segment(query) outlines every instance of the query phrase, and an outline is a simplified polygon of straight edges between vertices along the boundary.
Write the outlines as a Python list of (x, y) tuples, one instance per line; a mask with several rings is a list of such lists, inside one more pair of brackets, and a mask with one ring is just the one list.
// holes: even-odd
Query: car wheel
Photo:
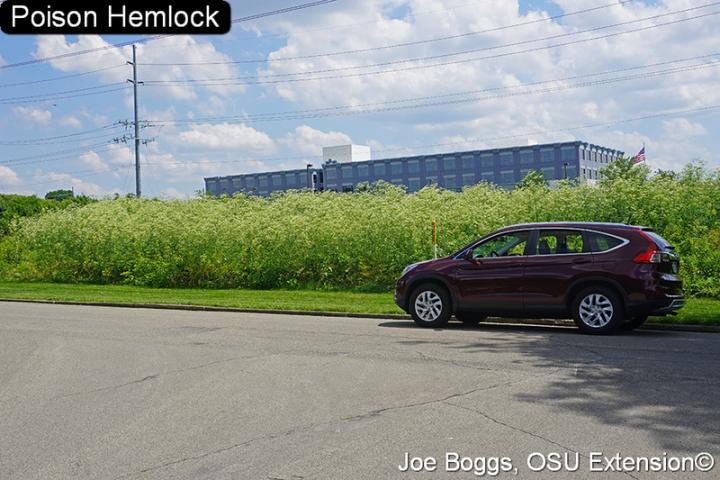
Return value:
[(582, 332), (590, 334), (608, 334), (613, 332), (619, 328), (624, 322), (623, 304), (619, 296), (612, 290), (608, 288), (599, 287), (590, 287), (583, 290), (576, 296), (572, 304), (572, 312), (575, 323)]
[(437, 285), (431, 284), (426, 284), (418, 287), (413, 293), (410, 300), (410, 312), (413, 319), (418, 326), (431, 328), (435, 328), (445, 326), (448, 322), (451, 315), (451, 304), (449, 295), (445, 289)]
[(641, 326), (647, 321), (648, 317), (647, 315), (641, 315), (628, 320), (620, 326), (620, 329), (625, 330), (635, 330)]
[(468, 312), (456, 312), (455, 317), (464, 324), (469, 326), (473, 326), (478, 324), (483, 321), (488, 317), (480, 313)]

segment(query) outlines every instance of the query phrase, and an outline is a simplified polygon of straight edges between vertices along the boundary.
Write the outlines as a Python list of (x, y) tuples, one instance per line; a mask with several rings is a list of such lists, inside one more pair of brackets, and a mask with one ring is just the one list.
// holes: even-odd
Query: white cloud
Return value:
[[(631, 2), (564, 18), (561, 24), (551, 21), (443, 41), (346, 55), (321, 55), (333, 51), (366, 49), (384, 45), (443, 37), (547, 18), (549, 13), (532, 11), (522, 15), (517, 0), (485, 3), (482, 8), (442, 9), (453, 6), (449, 0), (377, 0), (365, 2), (347, 2), (300, 19), (284, 18), (274, 28), (287, 33), (287, 44), (270, 54), (262, 77), (376, 64), (482, 48), (563, 34), (614, 23), (635, 20), (694, 6), (689, 1)], [(720, 36), (720, 24), (710, 17), (664, 26), (647, 31), (517, 55), (378, 75), (338, 76), (481, 57), (500, 52), (514, 52), (522, 48), (507, 48), (382, 67), (364, 68), (314, 75), (336, 77), (331, 79), (267, 85), (267, 93), (309, 108), (382, 102), (517, 85), (585, 74), (590, 81), (600, 78), (596, 72), (696, 56), (717, 50), (710, 40)], [(381, 114), (383, 128), (421, 128), (427, 144), (471, 138), (475, 141), (456, 148), (523, 144), (529, 136), (541, 143), (577, 138), (600, 144), (598, 129), (558, 131), (569, 127), (615, 121), (660, 111), (689, 109), (720, 103), (720, 89), (716, 89), (718, 69), (713, 67), (660, 76), (641, 76), (635, 80), (539, 94), (508, 96)], [(686, 152), (693, 151), (692, 137), (710, 129), (705, 119), (685, 124), (673, 124), (668, 128), (684, 130)], [(598, 5), (590, 0), (556, 0), (566, 13)], [(322, 26), (356, 24), (358, 18), (374, 18), (378, 21), (339, 31)], [(656, 120), (627, 125), (627, 130), (640, 125), (661, 135)], [(387, 16), (402, 6), (410, 13), (399, 19)], [(321, 54), (298, 61), (281, 61), (281, 57)], [(528, 44), (524, 48), (555, 44), (559, 39)], [(674, 162), (677, 169), (689, 159), (681, 154)], [(625, 30), (650, 25), (651, 20), (628, 26)], [(411, 13), (435, 9), (435, 15), (415, 15)], [(564, 81), (551, 86), (564, 87), (580, 82)], [(497, 138), (526, 132), (525, 136), (501, 140)], [(659, 23), (684, 16), (677, 15), (653, 21)], [(571, 37), (567, 40), (601, 35), (597, 34)], [(627, 148), (623, 145), (606, 145), (615, 148)], [(477, 94), (466, 98), (490, 97)]]
[(19, 184), (19, 179), (17, 175), (13, 170), (8, 167), (4, 166), (0, 166), (0, 185), (5, 186), (10, 186)]
[(676, 118), (674, 119), (663, 121), (663, 127), (667, 135), (674, 136), (695, 136), (707, 134), (707, 129), (701, 124), (696, 122), (692, 122), (685, 118)]
[(194, 149), (233, 150), (265, 154), (275, 152), (275, 142), (266, 134), (244, 124), (207, 124), (192, 125), (191, 130), (181, 132), (177, 138), (177, 144), (183, 146)]
[(188, 195), (174, 188), (171, 187), (164, 189), (160, 192), (160, 197), (166, 199), (176, 199), (183, 200), (189, 198)]
[(82, 129), (83, 125), (80, 119), (72, 115), (67, 116), (63, 117), (59, 120), (59, 125), (68, 127), (76, 129)]
[(79, 157), (79, 160), (86, 166), (95, 171), (101, 172), (108, 170), (108, 166), (101, 158), (97, 153), (93, 151), (89, 151)]
[(38, 184), (43, 185), (43, 189), (49, 191), (57, 189), (73, 189), (76, 195), (86, 195), (96, 197), (101, 197), (120, 191), (116, 189), (109, 191), (94, 183), (90, 182), (74, 177), (70, 174), (54, 172), (47, 172), (37, 169), (33, 176), (33, 180)]
[[(197, 98), (196, 87), (184, 84), (166, 84), (155, 87), (150, 87), (149, 81), (170, 81), (188, 78), (211, 78), (240, 76), (240, 71), (232, 64), (198, 65), (172, 65), (150, 66), (155, 63), (170, 64), (209, 62), (225, 62), (233, 59), (217, 50), (212, 42), (198, 40), (188, 35), (175, 35), (161, 39), (137, 45), (137, 58), (140, 70), (142, 80), (148, 81), (142, 95), (166, 97), (184, 100), (192, 100)], [(61, 58), (49, 61), (53, 67), (64, 72), (84, 71), (108, 68), (98, 74), (104, 82), (125, 82), (132, 69), (126, 62), (132, 59), (132, 51), (130, 46), (118, 48), (113, 46), (98, 35), (81, 35), (76, 42), (72, 42), (62, 35), (51, 36), (38, 36), (35, 54), (37, 58), (49, 57), (82, 51), (100, 49), (89, 53), (68, 58)], [(243, 92), (244, 86), (206, 86), (201, 88), (213, 92), (223, 94)]]
[(13, 109), (14, 113), (25, 120), (42, 125), (48, 125), (52, 117), (52, 112), (45, 110), (29, 107), (18, 106)]
[(0, 55), (0, 66), (6, 65), (7, 63), (3, 57), (4, 56)]
[(304, 155), (317, 156), (321, 156), (323, 147), (351, 144), (353, 139), (344, 133), (332, 131), (326, 132), (318, 130), (306, 125), (297, 127), (293, 132), (288, 133), (281, 143), (285, 144), (293, 151)]

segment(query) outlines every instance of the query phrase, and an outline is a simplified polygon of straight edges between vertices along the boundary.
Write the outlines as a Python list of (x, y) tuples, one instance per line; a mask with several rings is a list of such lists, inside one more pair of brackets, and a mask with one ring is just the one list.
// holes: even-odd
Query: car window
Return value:
[(652, 239), (661, 250), (673, 250), (674, 248), (667, 240), (657, 233), (649, 230), (645, 230), (644, 233)]
[(542, 230), (539, 234), (536, 251), (536, 255), (549, 255), (585, 253), (591, 251), (586, 246), (584, 241), (582, 232), (570, 230)]
[(529, 237), (529, 232), (515, 232), (509, 234), (499, 235), (481, 243), (473, 249), (473, 258), (486, 258), (497, 257), (520, 256), (524, 255)]
[(587, 236), (590, 246), (591, 251), (596, 252), (602, 252), (610, 250), (617, 247), (623, 243), (623, 241), (617, 237), (611, 236), (596, 232), (587, 232)]

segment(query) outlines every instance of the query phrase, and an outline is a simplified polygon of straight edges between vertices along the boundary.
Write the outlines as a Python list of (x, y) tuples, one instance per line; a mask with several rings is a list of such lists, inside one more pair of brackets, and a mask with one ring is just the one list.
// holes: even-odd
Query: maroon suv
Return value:
[(411, 265), (406, 268), (396, 286), (395, 302), (412, 316), (417, 324), (424, 327), (437, 327), (445, 325), (453, 314), (465, 324), (475, 324), (490, 316), (533, 318), (572, 318), (583, 332), (598, 334), (611, 333), (619, 328), (633, 329), (643, 324), (649, 315), (672, 315), (685, 304), (679, 274), (679, 258), (670, 244), (651, 229), (620, 224), (567, 222), (524, 224), (504, 228), (488, 235), (447, 257)]

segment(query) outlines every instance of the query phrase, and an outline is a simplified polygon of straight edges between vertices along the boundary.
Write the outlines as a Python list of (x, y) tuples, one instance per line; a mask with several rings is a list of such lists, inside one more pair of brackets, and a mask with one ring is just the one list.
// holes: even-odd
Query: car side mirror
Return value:
[(463, 259), (480, 265), (481, 261), (479, 258), (475, 258), (473, 255), (473, 251), (470, 249), (465, 252), (462, 256)]

